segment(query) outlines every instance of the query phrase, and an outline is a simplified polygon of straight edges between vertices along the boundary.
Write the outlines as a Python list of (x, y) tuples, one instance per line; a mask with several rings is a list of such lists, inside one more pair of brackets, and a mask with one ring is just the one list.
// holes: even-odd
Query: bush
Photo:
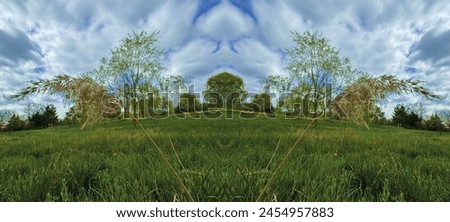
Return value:
[(441, 120), (437, 114), (435, 114), (431, 116), (429, 120), (425, 121), (425, 129), (433, 131), (442, 131), (446, 128), (445, 127)]
[(49, 127), (58, 125), (59, 121), (57, 115), (56, 108), (52, 105), (47, 105), (43, 111), (34, 113), (30, 118), (29, 116), (29, 128), (32, 129), (41, 129)]
[(394, 110), (394, 112), (392, 120), (392, 124), (398, 126), (400, 126), (409, 129), (422, 129), (422, 121), (421, 117), (414, 112), (413, 111), (409, 111), (402, 105), (397, 105)]
[(269, 113), (273, 113), (275, 109), (272, 105), (271, 102), (271, 96), (265, 93), (255, 95), (252, 101), (252, 106), (251, 106), (255, 112), (262, 112)]
[(184, 112), (189, 112), (202, 111), (202, 108), (199, 100), (195, 95), (187, 93), (183, 93), (180, 97), (180, 100), (178, 106), (175, 108), (175, 112), (179, 113)]
[(5, 130), (8, 131), (16, 131), (25, 130), (27, 127), (27, 125), (25, 121), (21, 120), (19, 115), (15, 115), (15, 113), (10, 119), (7, 124)]

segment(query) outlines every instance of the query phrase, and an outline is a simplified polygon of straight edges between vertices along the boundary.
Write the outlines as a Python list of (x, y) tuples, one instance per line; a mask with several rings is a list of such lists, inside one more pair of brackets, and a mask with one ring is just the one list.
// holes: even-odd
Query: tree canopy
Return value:
[(205, 98), (208, 103), (219, 108), (226, 107), (228, 110), (239, 105), (241, 100), (246, 96), (247, 92), (244, 88), (245, 86), (243, 79), (235, 75), (231, 74), (227, 72), (223, 72), (209, 78), (206, 83), (206, 88), (203, 93)]
[(274, 107), (272, 106), (271, 99), (270, 95), (266, 93), (262, 93), (260, 94), (256, 94), (252, 100), (251, 105), (252, 103), (252, 109), (256, 112), (274, 113)]
[(1, 126), (5, 125), (10, 119), (13, 114), (14, 116), (14, 114), (11, 110), (3, 109), (1, 110), (0, 111), (0, 129), (1, 127)]
[(427, 130), (436, 131), (443, 131), (445, 127), (445, 126), (442, 122), (442, 121), (437, 114), (435, 114), (431, 116), (429, 120), (425, 121), (424, 125)]
[(95, 80), (97, 81), (111, 93), (112, 93), (118, 98), (124, 98), (125, 109), (130, 109), (136, 117), (138, 105), (140, 99), (147, 94), (151, 92), (155, 92), (157, 88), (157, 83), (160, 73), (164, 68), (161, 58), (164, 51), (156, 45), (158, 40), (158, 32), (154, 32), (150, 34), (143, 32), (139, 33), (133, 32), (121, 40), (121, 44), (113, 49), (109, 57), (105, 57), (101, 59), (99, 67), (92, 72)]
[(290, 74), (291, 79), (298, 82), (297, 89), (307, 97), (304, 97), (312, 103), (312, 107), (308, 108), (314, 113), (318, 113), (320, 106), (320, 102), (331, 93), (326, 91), (326, 84), (332, 84), (333, 88), (341, 90), (352, 83), (352, 81), (358, 73), (352, 67), (348, 58), (341, 55), (338, 49), (331, 45), (330, 41), (325, 38), (316, 32), (312, 33), (307, 31), (301, 34), (293, 30), (292, 35), (292, 40), (295, 46), (286, 50), (288, 57), (288, 62), (286, 68)]
[(181, 94), (178, 105), (175, 109), (175, 112), (190, 112), (201, 111), (202, 109), (199, 99), (193, 94), (188, 93), (184, 93), (182, 94)]

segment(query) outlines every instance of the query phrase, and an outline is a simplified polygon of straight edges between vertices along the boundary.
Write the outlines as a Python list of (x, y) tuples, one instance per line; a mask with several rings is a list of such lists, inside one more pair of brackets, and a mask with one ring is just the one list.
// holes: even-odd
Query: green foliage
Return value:
[(6, 126), (5, 130), (8, 131), (16, 131), (25, 130), (27, 127), (27, 125), (25, 121), (21, 119), (19, 115), (13, 114), (10, 118)]
[(442, 109), (444, 110), (440, 110), (437, 114), (439, 117), (443, 122), (447, 128), (447, 129), (450, 128), (450, 109)]
[(188, 76), (187, 77), (183, 77), (180, 75), (167, 75), (165, 76), (160, 76), (157, 81), (161, 96), (160, 104), (153, 103), (155, 104), (150, 108), (152, 111), (156, 109), (160, 105), (163, 112), (169, 112), (169, 108), (174, 105), (171, 100), (170, 97), (171, 97), (171, 93), (178, 93), (180, 89), (184, 88), (185, 89), (187, 88), (187, 84), (191, 83), (192, 77)]
[(394, 109), (394, 111), (392, 119), (392, 123), (395, 125), (399, 126), (403, 126), (405, 125), (405, 121), (407, 116), (406, 108), (402, 105), (397, 105)]
[(290, 93), (295, 83), (293, 78), (291, 77), (293, 76), (279, 75), (269, 75), (268, 77), (260, 78), (260, 83), (265, 86), (269, 86), (271, 89), (275, 89), (278, 95), (281, 95), (285, 93)]
[(28, 121), (29, 121), (29, 128), (32, 129), (40, 129), (58, 125), (59, 122), (57, 114), (56, 108), (54, 105), (50, 104), (43, 109), (43, 111), (32, 114)]
[(327, 93), (326, 84), (332, 84), (335, 89), (342, 89), (350, 85), (359, 73), (352, 68), (349, 59), (341, 55), (338, 49), (331, 45), (330, 41), (325, 38), (316, 32), (312, 33), (307, 31), (301, 34), (295, 31), (292, 34), (292, 40), (295, 46), (286, 50), (289, 60), (286, 69), (290, 72), (292, 81), (298, 81), (298, 85), (293, 87), (298, 88), (304, 95), (308, 94), (312, 103), (312, 112), (317, 113), (324, 98), (328, 96), (330, 92)]
[(102, 87), (86, 75), (79, 77), (73, 77), (66, 75), (60, 75), (48, 80), (41, 79), (34, 81), (30, 81), (28, 85), (15, 95), (9, 96), (10, 99), (21, 99), (34, 94), (42, 94), (46, 93), (50, 95), (62, 95), (65, 100), (75, 104), (75, 109), (78, 116), (79, 114), (82, 123), (81, 128), (93, 125), (102, 119), (105, 113), (116, 112), (115, 108), (117, 108), (118, 102), (116, 98), (115, 98)]
[[(391, 75), (383, 75), (378, 77), (374, 77), (364, 76), (360, 78), (336, 97), (330, 104), (330, 108), (336, 112), (341, 117), (347, 118), (359, 125), (369, 128), (367, 120), (366, 121), (367, 114), (376, 110), (376, 104), (387, 99), (388, 96), (395, 94), (400, 95), (409, 93), (418, 95), (428, 99), (437, 99), (443, 97), (433, 93), (428, 89), (422, 86), (421, 85), (422, 81), (416, 81), (409, 79), (403, 80)], [(394, 119), (394, 124), (401, 124), (405, 125), (406, 121), (406, 115), (402, 114), (400, 117), (401, 123)], [(403, 106), (403, 110), (398, 110), (403, 113), (406, 110)]]
[(427, 130), (436, 131), (443, 131), (445, 127), (441, 120), (437, 114), (433, 114), (435, 115), (431, 115), (430, 119), (426, 120), (424, 124), (424, 125)]
[(393, 117), (392, 120), (392, 124), (406, 128), (413, 129), (421, 129), (422, 127), (422, 120), (419, 116), (419, 115), (412, 111), (407, 110), (403, 105), (397, 105), (394, 109)]
[(56, 108), (54, 105), (50, 104), (45, 107), (43, 114), (46, 126), (54, 126), (58, 124), (58, 118)]
[(273, 113), (275, 110), (276, 109), (272, 106), (271, 99), (270, 95), (269, 95), (265, 93), (260, 93), (262, 94), (256, 94), (253, 99), (251, 103), (253, 111), (258, 112)]
[(125, 108), (130, 110), (131, 114), (137, 115), (138, 111), (138, 101), (149, 94), (156, 91), (157, 87), (157, 83), (160, 73), (164, 68), (161, 59), (164, 51), (157, 46), (158, 36), (158, 32), (154, 32), (150, 34), (143, 32), (138, 33), (134, 32), (122, 39), (120, 45), (112, 49), (109, 57), (105, 57), (100, 60), (99, 68), (90, 73), (94, 78), (98, 82), (110, 92), (112, 92), (116, 98), (125, 98)]
[(370, 111), (369, 110), (368, 117), (371, 123), (376, 124), (381, 124), (385, 125), (390, 124), (388, 120), (386, 119), (385, 114), (381, 109), (379, 106), (376, 106), (374, 110)]
[(193, 112), (198, 111), (196, 112), (202, 111), (202, 108), (199, 99), (193, 94), (188, 93), (184, 93), (180, 95), (179, 102), (178, 106), (175, 108), (175, 112)]
[(234, 107), (239, 107), (240, 102), (246, 96), (247, 92), (244, 88), (245, 85), (243, 79), (235, 75), (225, 72), (224, 72), (211, 77), (207, 80), (206, 87), (205, 91), (203, 92), (205, 100), (213, 107), (218, 108), (224, 108), (231, 109)]
[(42, 104), (31, 102), (27, 104), (24, 111), (25, 111), (26, 116), (28, 119), (32, 117), (33, 114), (38, 113), (42, 113), (46, 107)]
[(181, 88), (186, 88), (187, 86), (191, 81), (192, 77), (188, 76), (189, 77), (183, 77), (180, 75), (168, 75), (166, 76), (160, 76), (157, 81), (158, 83), (159, 90), (164, 93), (170, 93), (178, 87)]
[[(450, 201), (450, 152), (447, 148), (450, 143), (450, 134), (425, 131), (415, 131), (389, 126), (375, 126), (369, 131), (356, 127), (348, 122), (323, 120), (307, 134), (282, 169), (276, 176), (269, 191), (263, 196), (264, 201), (290, 201), (294, 202), (315, 201)], [(143, 135), (137, 132), (128, 121), (118, 120), (109, 122), (104, 122), (82, 131), (77, 126), (61, 126), (40, 130), (9, 133), (0, 133), (0, 201), (187, 201), (188, 199), (163, 161)], [(232, 119), (220, 119), (213, 121), (206, 119), (182, 119), (171, 118), (162, 120), (141, 120), (142, 124), (151, 134), (180, 175), (196, 201), (255, 201), (270, 174), (310, 121), (302, 119), (292, 120), (260, 118), (252, 120)]]
[(0, 111), (0, 130), (1, 128), (1, 127), (7, 123), (10, 119), (13, 114), (14, 116), (14, 114), (11, 110), (3, 109), (1, 110)]
[(77, 123), (78, 123), (78, 119), (81, 117), (77, 114), (75, 107), (73, 106), (71, 106), (66, 114), (65, 118), (61, 121), (62, 125), (73, 125)]

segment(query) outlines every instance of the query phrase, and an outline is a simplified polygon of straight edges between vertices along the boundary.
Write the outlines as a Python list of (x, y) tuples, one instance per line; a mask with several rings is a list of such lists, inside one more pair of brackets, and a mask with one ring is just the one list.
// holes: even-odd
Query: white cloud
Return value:
[(221, 3), (212, 9), (207, 13), (198, 18), (196, 25), (201, 35), (205, 35), (219, 40), (230, 41), (240, 37), (245, 36), (252, 35), (253, 31), (253, 21), (251, 17), (243, 13), (237, 8), (233, 6), (227, 1), (222, 1)]
[[(450, 25), (450, 5), (443, 1), (415, 1), (411, 2), (389, 1), (353, 1), (337, 2), (332, 0), (320, 1), (311, 0), (303, 1), (290, 0), (278, 1), (263, 0), (251, 2), (251, 14), (225, 0), (204, 12), (194, 21), (202, 1), (163, 0), (151, 1), (97, 1), (88, 3), (80, 1), (20, 1), (2, 2), (0, 8), (0, 82), (0, 94), (15, 92), (25, 86), (25, 81), (39, 78), (49, 78), (58, 74), (76, 75), (94, 68), (101, 57), (107, 56), (110, 50), (128, 33), (135, 31), (160, 31), (160, 46), (166, 49), (168, 53), (165, 59), (167, 72), (195, 76), (194, 84), (200, 91), (208, 77), (222, 71), (230, 71), (242, 76), (251, 92), (261, 88), (255, 77), (262, 75), (284, 73), (285, 58), (284, 49), (291, 46), (290, 31), (318, 31), (331, 41), (357, 68), (377, 75), (391, 73), (401, 78), (410, 78), (427, 81), (423, 84), (441, 95), (450, 92), (450, 60), (448, 44)], [(418, 97), (407, 96), (393, 99), (387, 106), (390, 111), (396, 102), (415, 103)], [(442, 101), (426, 102), (430, 112), (450, 105), (447, 99)], [(7, 107), (20, 110), (26, 102), (13, 103), (0, 98), (0, 108)], [(29, 99), (36, 102), (53, 102), (43, 95)], [(65, 110), (62, 104), (56, 104), (61, 115)], [(35, 72), (36, 68), (46, 71), (41, 73)]]

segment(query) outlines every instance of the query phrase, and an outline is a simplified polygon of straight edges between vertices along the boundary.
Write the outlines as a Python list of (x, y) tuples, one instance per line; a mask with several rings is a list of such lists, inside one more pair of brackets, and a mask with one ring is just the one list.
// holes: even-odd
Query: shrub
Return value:
[(431, 116), (429, 120), (425, 121), (425, 129), (433, 131), (442, 131), (446, 128), (445, 127), (441, 120), (437, 114), (435, 114)]
[(187, 93), (183, 93), (180, 97), (180, 100), (178, 106), (175, 108), (175, 112), (179, 113), (184, 112), (189, 112), (202, 111), (202, 108), (199, 100), (195, 95)]
[(22, 120), (21, 120), (19, 115), (14, 114), (10, 119), (7, 124), (5, 130), (8, 131), (16, 131), (25, 130), (27, 126), (26, 122)]

